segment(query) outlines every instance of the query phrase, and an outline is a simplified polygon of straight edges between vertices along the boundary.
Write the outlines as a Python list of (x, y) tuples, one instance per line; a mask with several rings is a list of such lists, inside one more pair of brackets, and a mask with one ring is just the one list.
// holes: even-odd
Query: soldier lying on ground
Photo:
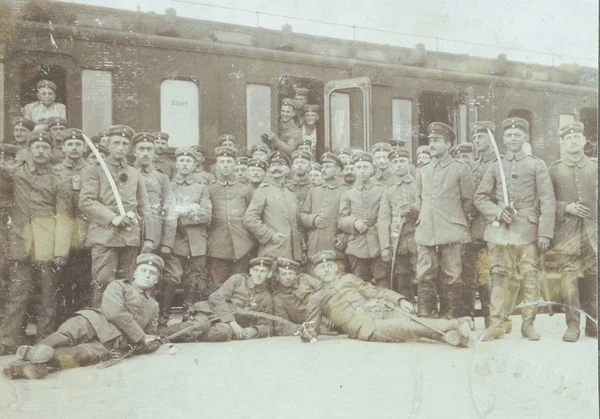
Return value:
[(155, 334), (158, 320), (158, 304), (151, 296), (151, 291), (157, 282), (164, 264), (160, 257), (150, 253), (143, 253), (136, 258), (137, 266), (134, 272), (132, 281), (126, 280), (116, 280), (110, 283), (104, 292), (100, 309), (86, 309), (77, 312), (75, 316), (63, 323), (56, 332), (45, 338), (34, 346), (19, 346), (16, 355), (20, 360), (5, 366), (3, 372), (8, 379), (22, 378), (37, 379), (45, 377), (49, 371), (81, 367), (97, 363), (111, 357), (111, 352), (124, 354), (135, 347), (135, 354), (150, 353), (158, 349), (162, 343)]
[(193, 305), (190, 310), (192, 316), (190, 320), (158, 329), (160, 334), (168, 336), (187, 328), (191, 329), (187, 332), (182, 334), (173, 340), (173, 342), (217, 342), (269, 337), (271, 333), (271, 323), (269, 319), (236, 313), (241, 310), (248, 310), (272, 314), (273, 308), (273, 301), (266, 282), (274, 259), (263, 257), (250, 260), (249, 274), (234, 274), (217, 290), (209, 297), (208, 301), (202, 301)]
[(313, 341), (317, 336), (322, 317), (326, 317), (338, 328), (349, 334), (350, 338), (368, 341), (391, 342), (401, 342), (423, 338), (444, 341), (455, 346), (468, 346), (472, 322), (471, 318), (441, 319), (421, 318), (421, 322), (441, 331), (444, 335), (412, 320), (401, 312), (414, 313), (414, 307), (405, 297), (391, 290), (374, 286), (351, 274), (338, 273), (338, 266), (334, 259), (335, 252), (328, 250), (316, 254), (311, 258), (315, 268), (315, 273), (322, 281), (321, 289), (317, 291), (309, 298), (307, 320), (301, 332), (302, 341)]

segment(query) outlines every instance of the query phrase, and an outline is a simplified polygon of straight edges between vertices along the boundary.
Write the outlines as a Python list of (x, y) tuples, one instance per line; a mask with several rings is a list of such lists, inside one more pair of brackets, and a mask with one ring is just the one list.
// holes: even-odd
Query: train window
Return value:
[(427, 127), (432, 122), (441, 122), (450, 126), (454, 126), (454, 95), (451, 93), (446, 93), (430, 91), (425, 91), (420, 94), (418, 100), (418, 105), (419, 113), (418, 117), (419, 125), (419, 145), (427, 145)]
[(246, 136), (248, 149), (255, 145), (262, 144), (261, 135), (272, 131), (271, 124), (271, 90), (270, 86), (259, 85), (255, 84), (248, 84), (246, 88), (246, 111), (247, 131)]
[(350, 147), (350, 95), (345, 93), (332, 93), (330, 100), (331, 130), (331, 149), (333, 150), (344, 147)]
[(466, 95), (461, 94), (459, 97), (459, 100), (455, 108), (454, 117), (454, 125), (457, 138), (456, 143), (464, 143), (468, 141), (468, 134), (469, 130), (468, 125), (468, 110), (467, 106), (468, 100)]
[(161, 113), (160, 130), (170, 135), (169, 145), (172, 147), (182, 147), (199, 144), (200, 140), (199, 91), (198, 86), (193, 81), (179, 80), (164, 80), (161, 84)]
[(523, 148), (526, 153), (530, 155), (532, 154), (532, 148), (531, 144), (533, 137), (532, 135), (533, 131), (533, 115), (532, 111), (524, 109), (513, 109), (509, 111), (507, 118), (513, 118), (513, 117), (525, 119), (529, 124), (529, 142), (524, 144)]
[(112, 124), (112, 74), (110, 71), (82, 70), (82, 128), (90, 135), (94, 135), (106, 127)]
[(413, 136), (412, 133), (412, 101), (404, 99), (392, 99), (392, 134), (394, 139), (398, 139), (404, 141), (408, 150), (411, 155), (413, 146), (412, 141)]
[[(37, 95), (38, 91), (36, 86), (39, 81), (44, 80), (48, 80), (54, 83), (57, 87), (56, 98), (56, 102), (64, 104), (67, 109), (67, 120), (69, 121), (70, 117), (68, 104), (66, 100), (67, 94), (66, 72), (63, 67), (56, 65), (39, 65), (25, 64), (20, 67), (20, 74), (19, 72), (20, 81), (19, 85), (20, 91), (19, 97), (22, 108), (21, 112), (25, 112), (25, 106), (38, 101)], [(31, 115), (31, 119), (39, 119), (35, 115)], [(42, 120), (45, 116), (38, 115)]]
[[(3, 135), (4, 131), (4, 114), (5, 116), (4, 107), (5, 102), (4, 85), (4, 65), (1, 61), (0, 64), (0, 135)], [(8, 139), (4, 139), (3, 142), (8, 142)]]
[(598, 108), (582, 108), (580, 112), (580, 120), (584, 125), (584, 134), (588, 141), (586, 145), (585, 152), (587, 156), (593, 157), (597, 157), (598, 147)]

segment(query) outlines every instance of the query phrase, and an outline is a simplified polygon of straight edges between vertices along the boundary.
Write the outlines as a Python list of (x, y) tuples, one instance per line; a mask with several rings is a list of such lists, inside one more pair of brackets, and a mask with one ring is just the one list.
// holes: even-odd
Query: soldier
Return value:
[[(597, 320), (597, 189), (598, 173), (596, 163), (583, 154), (587, 140), (584, 134), (584, 125), (578, 121), (559, 128), (559, 133), (565, 152), (564, 159), (556, 161), (550, 166), (549, 171), (556, 197), (557, 215), (554, 238), (554, 245), (548, 259), (561, 275), (560, 282), (561, 296), (565, 305), (567, 329), (562, 338), (567, 342), (575, 342), (579, 339), (580, 304), (586, 314)], [(586, 317), (585, 336), (597, 337), (597, 324)], [(578, 285), (578, 279), (583, 277)]]
[(132, 140), (135, 157), (134, 167), (139, 170), (145, 185), (151, 212), (150, 217), (146, 218), (144, 222), (153, 224), (154, 238), (152, 249), (153, 253), (160, 253), (165, 255), (171, 252), (175, 237), (175, 231), (177, 226), (176, 219), (168, 214), (168, 204), (171, 200), (172, 196), (170, 181), (167, 175), (157, 170), (153, 164), (154, 151), (156, 138), (152, 133), (144, 132), (140, 132), (135, 134)]
[(256, 190), (265, 178), (268, 165), (266, 161), (260, 159), (252, 158), (248, 160), (248, 169), (247, 173), (248, 181), (248, 185), (251, 187), (252, 191)]
[(204, 167), (206, 152), (205, 147), (200, 145), (191, 146), (195, 151), (198, 158), (198, 162), (194, 171), (194, 180), (207, 186), (211, 185), (215, 180), (215, 175), (211, 172), (206, 170)]
[(176, 173), (171, 182), (172, 194), (172, 199), (168, 206), (167, 212), (177, 224), (176, 234), (171, 253), (165, 254), (165, 268), (161, 286), (160, 317), (159, 322), (162, 327), (168, 323), (172, 303), (174, 298), (177, 285), (183, 283), (183, 317), (184, 321), (189, 318), (191, 305), (196, 301), (199, 294), (205, 299), (213, 289), (209, 283), (206, 267), (206, 262), (208, 251), (208, 227), (211, 221), (212, 205), (207, 186), (193, 181), (194, 168), (197, 162), (197, 156), (193, 148), (179, 148), (175, 151), (176, 163)]
[(267, 161), (268, 155), (270, 154), (270, 150), (267, 146), (263, 144), (258, 144), (260, 145), (253, 145), (249, 152), (251, 158), (254, 159), (265, 161)]
[(311, 140), (307, 139), (302, 139), (297, 145), (295, 150), (293, 151), (298, 151), (307, 153), (307, 154), (311, 155), (311, 159), (312, 161), (312, 156), (313, 154), (311, 146)]
[(139, 171), (128, 164), (127, 155), (130, 149), (130, 143), (135, 133), (132, 128), (122, 125), (108, 127), (107, 132), (109, 139), (109, 154), (105, 160), (106, 165), (117, 187), (122, 204), (127, 215), (121, 215), (118, 209), (117, 198), (110, 185), (107, 175), (101, 165), (93, 166), (82, 172), (82, 186), (79, 202), (79, 209), (90, 221), (86, 242), (86, 246), (91, 246), (92, 264), (92, 282), (91, 303), (94, 308), (99, 307), (104, 289), (118, 274), (120, 278), (133, 276), (131, 271), (135, 266), (135, 259), (142, 243), (142, 253), (150, 252), (154, 245), (154, 224), (147, 222), (140, 224), (139, 220), (149, 220), (152, 216), (144, 180)]
[(473, 144), (469, 143), (462, 143), (454, 146), (450, 149), (450, 154), (453, 158), (457, 160), (461, 160), (465, 163), (470, 167), (473, 165), (474, 159), (474, 149)]
[(353, 151), (349, 148), (342, 148), (335, 150), (334, 154), (337, 156), (344, 165), (346, 167), (347, 165), (352, 163)]
[(37, 282), (40, 288), (39, 302), (41, 307), (37, 324), (37, 333), (40, 338), (46, 336), (54, 330), (57, 312), (57, 276), (54, 271), (65, 266), (69, 254), (70, 240), (70, 222), (68, 217), (69, 193), (65, 185), (58, 176), (53, 174), (50, 162), (53, 144), (53, 139), (49, 133), (41, 131), (29, 133), (27, 141), (33, 160), (16, 166), (0, 166), (0, 175), (13, 187), (13, 205), (10, 212), (12, 226), (9, 238), (9, 258), (11, 262), (8, 300), (6, 305), (4, 322), (0, 325), (0, 354), (12, 353), (19, 340), (25, 336), (27, 306)]
[(262, 138), (273, 151), (280, 151), (291, 157), (292, 152), (297, 149), (297, 144), (302, 140), (302, 132), (300, 128), (296, 123), (295, 119), (296, 115), (296, 110), (295, 105), (292, 99), (286, 98), (282, 102), (280, 113), (280, 127), (279, 136), (277, 136), (273, 133), (263, 134)]
[(417, 257), (414, 237), (415, 227), (419, 212), (419, 208), (417, 204), (417, 190), (415, 178), (408, 172), (410, 167), (408, 150), (404, 148), (395, 148), (389, 155), (389, 159), (396, 168), (397, 183), (387, 188), (383, 194), (379, 210), (377, 227), (382, 258), (386, 264), (391, 264), (395, 251), (396, 255), (395, 266), (391, 267), (394, 271), (395, 284), (389, 285), (410, 300), (413, 301), (414, 295), (412, 283), (415, 276)]
[(48, 130), (53, 137), (55, 141), (55, 145), (52, 156), (51, 163), (54, 165), (62, 163), (65, 156), (63, 149), (63, 134), (67, 127), (67, 120), (63, 118), (57, 117), (52, 117), (48, 119), (47, 124)]
[(441, 301), (447, 301), (447, 306), (442, 307), (441, 316), (458, 318), (461, 313), (462, 282), (461, 277), (462, 268), (461, 259), (462, 245), (470, 241), (467, 214), (471, 214), (474, 191), (474, 185), (470, 168), (462, 162), (454, 159), (447, 153), (455, 137), (455, 133), (450, 127), (442, 123), (434, 122), (427, 127), (430, 153), (432, 157), (431, 162), (422, 166), (417, 176), (417, 194), (420, 213), (415, 232), (418, 258), (417, 263), (418, 297), (419, 301), (419, 316), (432, 316), (436, 308), (435, 280), (439, 279), (441, 288), (439, 292)]
[(386, 188), (382, 185), (375, 182), (373, 176), (374, 169), (371, 154), (363, 152), (354, 156), (353, 163), (356, 169), (357, 179), (356, 183), (341, 195), (338, 219), (338, 229), (349, 236), (345, 252), (348, 257), (351, 271), (355, 275), (367, 281), (371, 280), (379, 286), (387, 286), (387, 268), (381, 257), (378, 235), (376, 226), (381, 198)]
[(295, 151), (292, 155), (292, 165), (293, 177), (286, 185), (288, 189), (292, 191), (296, 196), (298, 203), (298, 208), (301, 208), (312, 185), (311, 184), (308, 175), (310, 170), (310, 166), (312, 162), (312, 158), (311, 154), (304, 151)]
[(16, 161), (21, 163), (25, 161), (31, 161), (31, 156), (27, 142), (27, 137), (29, 133), (33, 131), (35, 124), (34, 122), (28, 119), (23, 117), (18, 117), (13, 122), (13, 129), (14, 143), (19, 149), (16, 156)]
[[(99, 161), (98, 163), (96, 156), (90, 149), (86, 149), (84, 152), (84, 157), (86, 161), (89, 166), (95, 166), (99, 165)], [(102, 158), (102, 159), (106, 159), (109, 153), (107, 148), (103, 145), (99, 143), (96, 147), (98, 151)]]
[(387, 187), (394, 185), (397, 180), (392, 166), (390, 165), (389, 154), (393, 149), (389, 143), (380, 142), (373, 145), (371, 149), (371, 153), (373, 157), (373, 162), (376, 168), (375, 174), (373, 176), (373, 181)]
[(279, 256), (303, 262), (304, 256), (302, 239), (298, 227), (298, 215), (299, 211), (296, 197), (293, 192), (286, 188), (284, 182), (285, 177), (289, 171), (290, 160), (283, 152), (273, 152), (269, 158), (268, 179), (256, 189), (244, 217), (244, 226), (259, 241), (258, 256)]
[(166, 154), (168, 148), (169, 134), (160, 132), (154, 133), (154, 150), (153, 165), (155, 169), (161, 172), (166, 175), (169, 179), (173, 179), (175, 167), (175, 162), (170, 159)]
[(65, 104), (56, 103), (57, 95), (57, 85), (51, 81), (47, 80), (41, 80), (36, 83), (37, 92), (36, 96), (38, 101), (28, 104), (21, 110), (24, 117), (32, 121), (36, 124), (34, 130), (38, 131), (47, 129), (47, 123), (49, 118), (54, 117), (59, 117), (65, 119), (67, 117)]
[(66, 182), (66, 186), (70, 192), (70, 200), (68, 208), (68, 215), (71, 222), (71, 245), (69, 257), (67, 264), (62, 271), (62, 279), (59, 293), (65, 304), (59, 315), (61, 321), (65, 319), (79, 309), (83, 308), (87, 302), (91, 280), (91, 258), (90, 249), (85, 246), (86, 237), (89, 226), (89, 221), (79, 209), (78, 205), (82, 183), (82, 172), (88, 168), (87, 163), (83, 157), (85, 143), (82, 130), (76, 129), (69, 129), (61, 133), (63, 140), (63, 148), (65, 156), (63, 162), (53, 167), (53, 172)]
[(136, 267), (131, 278), (111, 282), (104, 292), (101, 306), (97, 309), (87, 309), (78, 311), (74, 316), (62, 324), (56, 332), (46, 337), (34, 346), (20, 346), (15, 353), (20, 360), (5, 367), (3, 373), (9, 379), (21, 378), (36, 379), (43, 378), (51, 371), (87, 366), (109, 359), (113, 351), (124, 353), (133, 348), (135, 354), (152, 353), (162, 345), (159, 336), (157, 336), (158, 304), (152, 297), (152, 289), (156, 285), (164, 264), (161, 258), (150, 253), (138, 255), (136, 262)]
[(248, 157), (236, 157), (235, 161), (234, 170), (234, 174), (236, 179), (241, 182), (247, 184), (248, 182), (247, 174), (248, 166)]
[(307, 104), (303, 106), (304, 115), (303, 118), (304, 123), (302, 126), (302, 140), (308, 142), (309, 152), (310, 150), (311, 155), (314, 155), (317, 144), (317, 129), (316, 125), (319, 121), (320, 117), (319, 113), (320, 109), (319, 105), (311, 104)]
[(312, 163), (311, 166), (308, 176), (311, 186), (311, 188), (322, 185), (324, 181), (322, 175), (321, 170), (322, 170), (321, 166), (317, 163)]
[[(484, 340), (500, 338), (511, 329), (509, 317), (514, 308), (521, 281), (523, 282), (523, 303), (531, 303), (538, 301), (540, 292), (539, 255), (547, 252), (554, 230), (556, 204), (548, 170), (542, 160), (524, 153), (523, 146), (528, 137), (529, 124), (526, 120), (519, 118), (509, 118), (502, 122), (503, 138), (507, 151), (501, 162), (502, 166), (497, 163), (492, 164), (482, 179), (475, 196), (476, 207), (489, 223), (485, 228), (484, 239), (488, 244), (490, 261), (490, 317), (491, 323), (484, 336)], [(539, 340), (540, 336), (533, 326), (536, 314), (536, 308), (532, 303), (522, 309), (522, 336), (530, 340)], [(507, 183), (508, 202), (504, 202), (504, 195), (499, 169), (504, 171)]]
[(309, 89), (302, 87), (298, 86), (294, 86), (294, 95), (293, 100), (295, 108), (301, 110), (306, 106), (308, 99), (308, 97)]
[[(421, 321), (441, 331), (444, 335), (433, 331), (429, 328), (413, 321), (400, 312), (404, 311), (408, 314), (414, 312), (414, 307), (404, 296), (391, 290), (374, 286), (351, 274), (339, 273), (334, 251), (324, 251), (312, 256), (316, 274), (321, 281), (321, 287), (308, 299), (308, 311), (306, 327), (301, 330), (302, 341), (314, 341), (324, 316), (337, 328), (348, 334), (349, 338), (366, 341), (389, 342), (402, 342), (424, 338), (446, 342), (454, 346), (467, 347), (471, 336), (470, 327), (472, 323), (471, 318), (451, 319), (421, 319)], [(391, 308), (390, 305), (397, 306), (397, 309)]]
[(244, 228), (243, 221), (244, 214), (252, 198), (252, 189), (247, 185), (236, 178), (233, 172), (236, 155), (236, 150), (228, 147), (220, 147), (215, 150), (218, 179), (209, 188), (210, 198), (212, 202), (212, 222), (209, 234), (209, 242), (215, 244), (209, 248), (211, 278), (214, 288), (220, 286), (233, 274), (247, 272), (254, 245), (254, 241), (248, 231)]
[[(340, 159), (330, 152), (326, 152), (321, 156), (322, 174), (324, 181), (323, 185), (310, 189), (301, 209), (300, 220), (307, 232), (307, 253), (312, 255), (321, 251), (331, 249), (334, 243), (338, 229), (337, 220), (342, 195), (349, 189), (342, 182), (339, 175), (344, 166)], [(336, 254), (337, 260), (342, 260), (346, 257), (339, 250)]]
[[(474, 291), (478, 290), (485, 327), (488, 328), (490, 324), (489, 297), (489, 256), (487, 246), (483, 238), (487, 221), (475, 208), (471, 216), (470, 228), (471, 242), (463, 247), (463, 301), (464, 315), (474, 316), (475, 308)], [(496, 160), (494, 151), (491, 145), (492, 140), (489, 136), (488, 131), (495, 132), (495, 123), (487, 121), (479, 121), (471, 124), (471, 139), (478, 156), (471, 164), (475, 187), (477, 189), (487, 170)]]
[(420, 168), (431, 161), (431, 154), (428, 145), (422, 145), (424, 146), (419, 146), (417, 149), (417, 168)]
[[(234, 149), (236, 152), (236, 156), (240, 153), (240, 148), (237, 144), (234, 136), (230, 134), (223, 134), (219, 136), (217, 141), (218, 147), (224, 147)], [(211, 173), (212, 173), (216, 176), (218, 173), (216, 166), (216, 164), (212, 164), (210, 168)]]

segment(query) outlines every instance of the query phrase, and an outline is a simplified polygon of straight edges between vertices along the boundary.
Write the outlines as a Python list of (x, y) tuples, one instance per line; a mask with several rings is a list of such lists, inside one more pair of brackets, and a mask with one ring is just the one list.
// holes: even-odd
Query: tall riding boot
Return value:
[(537, 273), (528, 273), (523, 276), (523, 284), (524, 288), (523, 297), (523, 302), (525, 306), (522, 309), (522, 323), (521, 332), (524, 337), (532, 341), (540, 339), (540, 335), (535, 329), (533, 325), (536, 317), (537, 307), (529, 304), (539, 301), (540, 295), (540, 282)]
[(466, 283), (468, 284), (463, 284), (462, 289), (460, 305), (461, 305), (461, 311), (460, 316), (468, 316), (474, 319), (475, 315), (475, 294), (474, 290), (471, 285), (471, 283)]
[(196, 302), (197, 288), (197, 284), (193, 282), (189, 282), (184, 284), (183, 291), (183, 296), (182, 300), (183, 310), (182, 321), (187, 321), (191, 316), (190, 310), (192, 305)]
[(435, 288), (430, 280), (425, 280), (421, 279), (419, 283), (417, 292), (418, 296), (418, 315), (421, 317), (432, 317), (437, 308), (437, 304), (433, 305), (436, 300)]
[[(587, 314), (586, 318), (585, 335), (591, 337), (597, 338), (597, 299), (598, 301), (597, 294), (598, 279), (596, 275), (586, 273), (583, 279), (579, 281), (580, 298), (582, 310)], [(588, 316), (589, 316), (596, 321), (592, 321)]]
[(48, 364), (55, 369), (62, 370), (81, 367), (96, 364), (102, 361), (108, 360), (110, 357), (110, 351), (98, 351), (93, 348), (89, 348), (84, 345), (78, 345), (80, 346), (65, 348), (59, 348), (55, 350), (54, 356)]
[(512, 321), (510, 317), (516, 305), (516, 301), (518, 296), (521, 283), (517, 278), (510, 276), (506, 284), (506, 295), (505, 302), (503, 308), (503, 314), (502, 325), (506, 334), (510, 333), (512, 330)]
[(484, 336), (484, 341), (487, 341), (500, 338), (505, 334), (504, 328), (502, 326), (504, 315), (504, 310), (503, 310), (507, 296), (507, 291), (509, 278), (507, 276), (496, 273), (492, 273), (490, 276), (490, 282), (489, 286), (490, 294), (489, 303), (490, 325), (486, 330)]
[(484, 320), (485, 327), (488, 328), (490, 325), (490, 302), (489, 289), (487, 284), (479, 285), (479, 298), (481, 305), (481, 309)]
[(459, 281), (451, 285), (443, 284), (442, 286), (440, 295), (444, 293), (447, 304), (445, 312), (441, 312), (441, 317), (450, 318), (456, 318), (461, 317), (462, 308), (462, 304), (463, 290), (462, 282)]
[(93, 282), (90, 286), (90, 290), (89, 307), (99, 309), (101, 306), (104, 291), (107, 285), (108, 284), (104, 284), (97, 282)]
[(175, 296), (176, 292), (177, 284), (171, 281), (167, 280), (163, 280), (162, 287), (160, 291), (159, 308), (159, 317), (158, 326), (163, 327), (167, 326), (170, 316), (171, 307), (173, 303)]
[(580, 304), (578, 282), (578, 273), (574, 272), (564, 272), (561, 278), (561, 286), (563, 303), (565, 304), (565, 316), (567, 325), (567, 329), (562, 339), (566, 342), (575, 342), (578, 340), (580, 333), (579, 324), (580, 326), (580, 317), (579, 308)]

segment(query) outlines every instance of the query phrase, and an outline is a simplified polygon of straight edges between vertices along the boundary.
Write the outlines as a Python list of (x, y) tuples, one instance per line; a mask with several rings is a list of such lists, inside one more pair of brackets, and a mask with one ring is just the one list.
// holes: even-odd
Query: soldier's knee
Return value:
[(233, 330), (228, 324), (222, 323), (216, 323), (215, 325), (211, 326), (207, 333), (206, 341), (211, 342), (226, 342), (232, 340), (233, 336)]

